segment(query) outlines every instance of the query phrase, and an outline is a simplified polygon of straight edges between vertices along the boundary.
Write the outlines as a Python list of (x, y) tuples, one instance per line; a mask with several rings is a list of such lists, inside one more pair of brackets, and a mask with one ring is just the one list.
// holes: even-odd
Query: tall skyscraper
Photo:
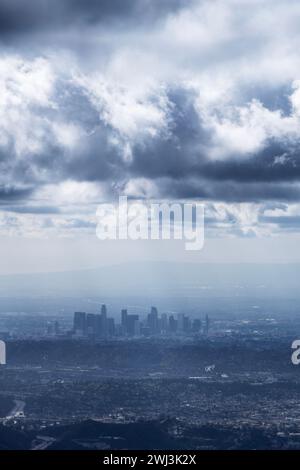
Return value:
[(121, 320), (122, 334), (125, 335), (127, 334), (127, 309), (122, 309), (121, 312)]
[(188, 316), (184, 315), (183, 320), (183, 330), (186, 334), (187, 333), (190, 331), (191, 327), (191, 325), (190, 320)]
[(157, 319), (158, 315), (158, 311), (156, 307), (152, 306), (151, 309), (151, 314), (155, 316)]
[(139, 326), (138, 327), (139, 320), (139, 316), (137, 315), (127, 315), (126, 324), (126, 333), (130, 336), (134, 336), (138, 334), (138, 330)]
[(184, 330), (184, 315), (183, 313), (179, 313), (177, 316), (177, 328), (179, 332), (183, 332)]
[(106, 337), (108, 332), (107, 319), (107, 308), (105, 304), (102, 304), (101, 309), (101, 337)]
[(99, 314), (97, 314), (96, 317), (96, 337), (99, 338), (103, 337), (103, 325), (102, 316)]
[(108, 336), (114, 336), (115, 334), (115, 322), (113, 318), (108, 318), (107, 321), (107, 332)]
[(96, 336), (97, 328), (96, 315), (91, 313), (88, 313), (86, 316), (86, 331), (88, 336), (92, 336), (94, 337)]
[(172, 314), (171, 316), (170, 314), (169, 319), (169, 329), (170, 333), (175, 333), (177, 330), (177, 322)]
[(151, 311), (149, 315), (148, 313), (147, 324), (148, 325), (150, 332), (150, 334), (157, 334), (158, 332), (158, 312), (156, 307), (151, 307)]
[(75, 334), (80, 335), (84, 335), (86, 332), (86, 313), (84, 312), (75, 312), (74, 314), (73, 329)]
[(168, 320), (167, 313), (166, 315), (165, 313), (161, 315), (160, 327), (161, 333), (166, 334), (168, 331)]
[(192, 330), (194, 333), (198, 333), (200, 332), (202, 327), (202, 323), (200, 319), (194, 319), (192, 325)]
[(141, 327), (138, 315), (136, 315), (137, 319), (134, 322), (134, 336), (139, 336), (141, 332)]

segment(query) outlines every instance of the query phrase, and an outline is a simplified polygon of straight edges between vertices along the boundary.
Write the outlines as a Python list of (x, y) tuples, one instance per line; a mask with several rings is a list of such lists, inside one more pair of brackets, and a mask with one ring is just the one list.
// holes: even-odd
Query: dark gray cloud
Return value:
[(21, 201), (25, 200), (30, 197), (33, 193), (35, 188), (33, 187), (28, 188), (22, 187), (13, 186), (9, 185), (3, 186), (0, 185), (0, 204), (3, 203), (9, 203), (17, 201)]
[(158, 180), (157, 183), (161, 197), (178, 198), (194, 198), (196, 199), (221, 201), (235, 203), (249, 202), (280, 201), (292, 202), (300, 200), (300, 186), (287, 183), (283, 184), (267, 183), (260, 183), (231, 182), (233, 181), (226, 182), (217, 180), (213, 182), (203, 179), (191, 178), (181, 178), (175, 179), (166, 179)]
[(263, 149), (245, 156), (233, 155), (223, 160), (210, 159), (207, 155), (209, 149), (212, 144), (213, 135), (201, 120), (195, 110), (194, 103), (189, 94), (182, 90), (175, 93), (171, 92), (169, 97), (172, 102), (172, 138), (152, 140), (147, 147), (143, 144), (135, 148), (135, 157), (129, 169), (130, 175), (136, 177), (144, 177), (156, 180), (161, 195), (168, 197), (199, 198), (241, 202), (246, 201), (281, 200), (299, 200), (300, 194), (297, 183), (300, 182), (300, 164), (298, 142), (294, 142), (271, 138), (267, 140)]
[(13, 205), (5, 204), (7, 205), (2, 205), (1, 209), (2, 211), (19, 213), (20, 214), (60, 214), (60, 211), (61, 212), (59, 208), (55, 206), (48, 206), (44, 205), (40, 206), (21, 205)]
[[(250, 201), (277, 200), (291, 201), (300, 199), (300, 189), (297, 184), (300, 180), (300, 166), (297, 145), (277, 139), (269, 139), (263, 149), (242, 157), (234, 155), (223, 160), (210, 159), (207, 154), (212, 144), (213, 135), (196, 111), (194, 101), (196, 96), (183, 89), (168, 90), (168, 100), (171, 104), (169, 116), (170, 124), (168, 134), (164, 136), (148, 137), (132, 144), (132, 157), (128, 162), (123, 159), (123, 152), (124, 143), (114, 128), (106, 122), (78, 86), (60, 82), (58, 86), (59, 105), (56, 109), (43, 111), (43, 116), (53, 121), (57, 120), (81, 127), (85, 133), (72, 149), (64, 148), (50, 139), (45, 139), (41, 152), (26, 155), (26, 158), (17, 158), (12, 147), (3, 154), (2, 165), (7, 165), (11, 180), (21, 185), (29, 185), (31, 189), (3, 188), (0, 192), (0, 200), (5, 201), (26, 198), (32, 195), (32, 190), (44, 184), (55, 183), (70, 179), (77, 181), (98, 182), (121, 188), (132, 178), (145, 178), (155, 182), (159, 194), (164, 197), (198, 198), (236, 202)], [(120, 140), (116, 146), (111, 143), (116, 137)], [(15, 212), (22, 212), (20, 208), (15, 207)], [(28, 208), (24, 207), (24, 212), (32, 212)]]
[(299, 228), (300, 226), (300, 216), (295, 216), (289, 215), (287, 216), (262, 216), (260, 217), (260, 221), (264, 223), (271, 223), (279, 225), (280, 227), (295, 228)]
[(168, 12), (174, 12), (187, 3), (182, 0), (28, 0), (1, 0), (0, 5), (0, 37), (11, 36), (16, 34), (40, 32), (41, 31), (57, 29), (64, 27), (81, 27), (88, 25), (103, 24), (107, 26), (107, 22), (112, 23), (118, 23), (119, 27), (126, 26), (134, 21), (135, 25), (155, 21), (161, 18)]

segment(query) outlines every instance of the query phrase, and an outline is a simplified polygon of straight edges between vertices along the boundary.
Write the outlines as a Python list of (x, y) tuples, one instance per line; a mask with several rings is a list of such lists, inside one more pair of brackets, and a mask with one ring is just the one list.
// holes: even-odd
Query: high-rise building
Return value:
[(177, 316), (177, 328), (179, 332), (183, 332), (184, 330), (184, 314), (180, 313)]
[(156, 307), (151, 307), (151, 312), (152, 313), (148, 314), (147, 321), (147, 326), (149, 327), (150, 333), (151, 334), (157, 334), (159, 330), (158, 325), (158, 312)]
[(134, 336), (139, 333), (137, 333), (139, 326), (138, 327), (139, 320), (139, 316), (137, 315), (127, 315), (126, 322), (126, 334), (128, 334), (130, 336)]
[(166, 334), (168, 331), (168, 319), (167, 314), (164, 313), (161, 315), (160, 328), (161, 333)]
[(100, 329), (100, 336), (102, 337), (106, 337), (108, 333), (107, 316), (107, 308), (105, 304), (102, 304), (101, 308), (101, 312)]
[(115, 322), (113, 318), (107, 318), (107, 332), (108, 336), (114, 336), (115, 334)]
[(136, 316), (137, 318), (134, 323), (134, 336), (139, 336), (141, 331), (141, 328), (139, 318), (137, 314)]
[(186, 334), (187, 333), (190, 331), (191, 327), (191, 325), (190, 320), (188, 316), (184, 315), (183, 320), (183, 330)]
[(74, 314), (73, 329), (75, 334), (80, 335), (84, 335), (86, 332), (86, 313), (84, 312), (75, 312)]
[(103, 316), (107, 317), (107, 308), (105, 304), (102, 304), (101, 307), (101, 315), (103, 315)]
[(127, 318), (128, 312), (127, 314), (127, 309), (122, 309), (121, 312), (121, 320), (122, 334), (125, 335), (127, 334)]
[(158, 315), (158, 311), (156, 307), (152, 306), (151, 309), (151, 314), (155, 316), (157, 319)]
[(86, 316), (86, 332), (88, 336), (92, 336), (95, 337), (97, 332), (97, 328), (96, 315), (91, 313), (88, 313)]
[(194, 333), (198, 333), (200, 332), (202, 327), (202, 323), (200, 319), (194, 319), (192, 323), (192, 330)]
[(177, 330), (177, 322), (172, 314), (171, 316), (170, 314), (169, 319), (169, 329), (170, 333), (175, 333)]

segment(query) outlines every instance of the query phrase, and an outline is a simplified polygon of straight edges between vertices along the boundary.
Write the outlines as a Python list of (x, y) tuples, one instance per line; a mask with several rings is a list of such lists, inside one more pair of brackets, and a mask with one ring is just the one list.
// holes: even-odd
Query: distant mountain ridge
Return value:
[(199, 292), (203, 296), (215, 296), (217, 291), (220, 295), (229, 295), (250, 296), (254, 293), (269, 296), (291, 296), (300, 297), (299, 281), (300, 277), (300, 264), (208, 264), (160, 262), (141, 262), (99, 267), (99, 268), (73, 271), (29, 274), (0, 275), (0, 296), (5, 297), (22, 295), (35, 296), (57, 296), (70, 295), (74, 296), (91, 295), (147, 295), (152, 296), (156, 293), (158, 297), (171, 295), (178, 296), (192, 296)]

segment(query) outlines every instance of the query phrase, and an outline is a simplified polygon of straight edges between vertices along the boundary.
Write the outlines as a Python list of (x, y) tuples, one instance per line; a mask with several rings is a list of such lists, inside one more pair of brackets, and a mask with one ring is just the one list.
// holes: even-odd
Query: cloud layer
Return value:
[[(298, 230), (298, 205), (300, 198), (300, 163), (299, 156), (300, 126), (300, 34), (299, 30), (300, 6), (298, 1), (271, 0), (117, 1), (31, 1), (3, 0), (0, 6), (0, 199), (3, 220), (12, 217), (11, 226), (22, 225), (25, 216), (48, 228), (61, 224), (68, 228), (92, 229), (92, 216), (96, 203), (124, 194), (138, 198), (148, 197), (174, 199), (196, 198), (207, 202), (211, 227), (228, 223), (236, 233), (249, 234), (249, 219), (254, 228), (253, 233), (282, 230)], [(282, 211), (269, 214), (270, 204)]]

